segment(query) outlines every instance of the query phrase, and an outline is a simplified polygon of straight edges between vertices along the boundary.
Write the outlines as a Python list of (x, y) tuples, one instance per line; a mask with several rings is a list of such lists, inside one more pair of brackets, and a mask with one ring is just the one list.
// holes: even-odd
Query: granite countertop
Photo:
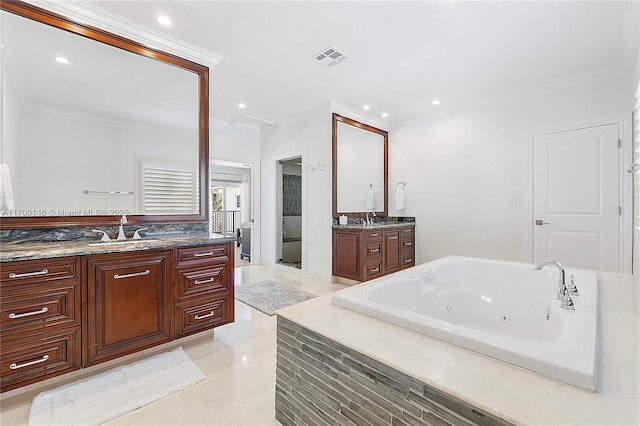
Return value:
[(332, 229), (350, 229), (352, 230), (383, 229), (395, 228), (400, 227), (411, 226), (415, 227), (417, 223), (413, 222), (395, 222), (391, 223), (380, 223), (371, 225), (359, 224), (336, 225), (332, 225)]
[[(6, 262), (72, 256), (154, 249), (169, 248), (183, 246), (202, 245), (235, 241), (235, 237), (227, 237), (217, 234), (195, 233), (193, 234), (176, 234), (156, 235), (134, 243), (120, 243), (113, 241), (100, 244), (100, 240), (90, 240), (31, 242), (2, 243), (0, 250), (0, 262)], [(128, 241), (137, 241), (129, 239)]]
[(279, 310), (277, 314), (407, 374), (433, 387), (516, 424), (539, 425), (631, 425), (640, 423), (640, 279), (628, 274), (601, 272), (599, 276), (600, 301), (598, 341), (598, 389), (596, 393), (587, 392), (511, 365), (384, 322), (367, 316), (331, 305), (331, 295), (323, 296)]

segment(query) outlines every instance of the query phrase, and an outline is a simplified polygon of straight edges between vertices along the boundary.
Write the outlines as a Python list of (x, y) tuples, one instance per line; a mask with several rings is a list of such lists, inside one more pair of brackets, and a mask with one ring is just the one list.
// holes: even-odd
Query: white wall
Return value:
[(210, 120), (210, 158), (212, 159), (244, 164), (251, 168), (251, 185), (243, 184), (243, 190), (250, 189), (251, 195), (250, 205), (251, 212), (243, 212), (242, 222), (247, 222), (253, 219), (252, 230), (252, 250), (251, 259), (252, 263), (260, 263), (262, 250), (261, 249), (261, 190), (260, 186), (261, 176), (261, 164), (260, 131), (253, 129), (223, 124)]
[[(527, 189), (526, 132), (564, 123), (628, 112), (632, 110), (633, 96), (628, 75), (619, 75), (614, 77), (537, 94), (503, 103), (452, 113), (390, 131), (389, 165), (390, 169), (389, 186), (392, 190), (398, 181), (406, 181), (406, 209), (401, 214), (416, 217), (416, 256), (419, 263), (452, 254), (520, 261), (527, 261)], [(397, 215), (394, 190), (389, 199), (389, 215)]]
[[(276, 160), (300, 155), (303, 157), (303, 198), (302, 203), (303, 221), (302, 225), (303, 253), (303, 270), (329, 277), (331, 273), (331, 212), (332, 208), (331, 141), (331, 103), (326, 103), (277, 123), (277, 126), (262, 131), (261, 140), (262, 174), (261, 178), (262, 220), (262, 264), (274, 265), (277, 233), (275, 208), (276, 192)], [(308, 164), (322, 163), (326, 168), (322, 171), (310, 172)]]

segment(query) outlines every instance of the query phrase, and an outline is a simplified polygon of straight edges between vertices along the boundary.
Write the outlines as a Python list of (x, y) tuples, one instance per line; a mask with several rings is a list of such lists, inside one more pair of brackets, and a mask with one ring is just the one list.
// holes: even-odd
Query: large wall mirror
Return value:
[(2, 139), (0, 150), (3, 186), (0, 225), (3, 229), (37, 227), (86, 226), (117, 223), (116, 216), (126, 213), (132, 223), (204, 222), (208, 220), (208, 115), (209, 71), (207, 67), (91, 26), (78, 23), (55, 13), (18, 1), (1, 1), (0, 6), (2, 29)]
[(372, 211), (381, 216), (387, 216), (388, 194), (388, 132), (334, 113), (332, 123), (333, 161), (333, 218), (343, 214), (350, 216), (362, 216)]

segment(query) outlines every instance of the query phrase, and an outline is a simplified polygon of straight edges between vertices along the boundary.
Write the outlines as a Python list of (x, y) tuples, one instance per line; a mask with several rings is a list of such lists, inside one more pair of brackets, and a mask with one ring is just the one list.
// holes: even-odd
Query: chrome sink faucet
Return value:
[(546, 260), (539, 263), (535, 266), (535, 270), (542, 270), (545, 266), (550, 265), (555, 265), (559, 270), (559, 275), (558, 286), (556, 295), (556, 299), (561, 301), (561, 308), (571, 310), (575, 310), (574, 305), (566, 285), (565, 280), (565, 270), (563, 266), (558, 262), (554, 260)]
[(124, 233), (123, 226), (123, 225), (127, 223), (127, 220), (126, 215), (122, 215), (120, 219), (119, 231), (118, 233), (117, 240), (126, 240), (126, 237)]
[[(376, 215), (375, 211), (371, 210), (369, 210), (368, 212), (367, 210), (366, 220), (366, 224), (371, 225), (373, 224), (373, 217), (376, 217)], [(370, 212), (373, 215), (371, 219), (369, 217)]]

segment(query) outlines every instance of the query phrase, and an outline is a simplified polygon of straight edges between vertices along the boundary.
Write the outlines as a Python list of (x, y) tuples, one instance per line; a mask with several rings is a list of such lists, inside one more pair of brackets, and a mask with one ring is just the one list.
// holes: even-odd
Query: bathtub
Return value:
[(549, 265), (539, 272), (530, 264), (453, 256), (449, 256), (338, 292), (332, 298), (332, 304), (364, 314), (508, 363), (589, 391), (596, 391), (597, 318), (598, 302), (597, 277), (594, 271), (566, 268), (566, 283), (573, 275), (580, 294), (574, 298), (575, 312), (561, 309), (556, 298), (559, 270)]

